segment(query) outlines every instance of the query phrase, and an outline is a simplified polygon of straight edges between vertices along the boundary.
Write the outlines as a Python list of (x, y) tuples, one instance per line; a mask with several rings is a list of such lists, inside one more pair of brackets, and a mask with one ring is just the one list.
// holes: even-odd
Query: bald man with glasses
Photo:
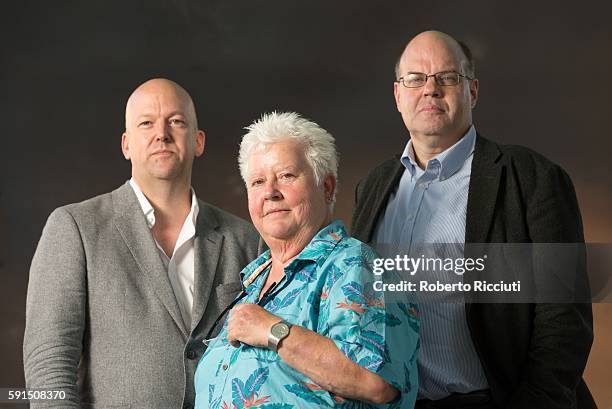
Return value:
[[(443, 32), (430, 31), (419, 34), (407, 44), (396, 66), (395, 101), (411, 138), (401, 155), (378, 166), (357, 186), (352, 234), (360, 240), (380, 246), (395, 244), (402, 248), (411, 248), (424, 243), (453, 243), (464, 249), (471, 243), (584, 243), (580, 212), (572, 183), (563, 169), (536, 153), (521, 147), (499, 145), (479, 135), (472, 122), (472, 111), (478, 100), (479, 83), (475, 76), (473, 60), (469, 48)], [(419, 379), (417, 408), (490, 409), (596, 408), (582, 376), (593, 340), (591, 305), (586, 303), (465, 303), (449, 298), (447, 302), (421, 304), (421, 348), (418, 359)], [(584, 263), (578, 267), (579, 274), (584, 273)]]

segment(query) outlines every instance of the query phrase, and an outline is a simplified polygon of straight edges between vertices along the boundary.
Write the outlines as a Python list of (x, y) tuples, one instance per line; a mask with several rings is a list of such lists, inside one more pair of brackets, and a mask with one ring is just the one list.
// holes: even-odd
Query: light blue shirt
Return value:
[[(385, 408), (413, 408), (417, 393), (417, 379), (416, 358), (418, 347), (418, 313), (414, 304), (398, 302), (385, 302), (384, 293), (374, 291), (372, 284), (375, 278), (372, 272), (373, 260), (376, 256), (372, 249), (355, 239), (348, 237), (342, 222), (337, 221), (322, 229), (285, 269), (285, 276), (263, 304), (263, 308), (294, 325), (299, 325), (331, 339), (346, 356), (360, 365), (378, 374), (401, 392), (399, 399), (391, 404), (375, 406)], [(366, 403), (342, 399), (323, 390), (311, 380), (288, 365), (272, 350), (241, 344), (239, 348), (234, 348), (227, 343), (227, 321), (218, 337), (211, 343), (198, 365), (195, 376), (196, 408), (238, 408), (256, 407), (262, 409), (315, 408), (369, 408), (374, 406)], [(268, 273), (269, 267), (246, 287), (247, 296), (239, 302), (256, 303)], [(270, 259), (269, 250), (247, 266), (243, 271), (246, 283), (255, 271)]]
[[(400, 159), (405, 168), (397, 190), (391, 194), (384, 214), (375, 231), (374, 238), (377, 247), (395, 248), (412, 253), (424, 243), (446, 244), (453, 243), (457, 245), (440, 247), (445, 254), (434, 254), (438, 257), (462, 257), (464, 248), (468, 192), (476, 135), (473, 125), (457, 143), (428, 161), (425, 171), (416, 162), (410, 139)], [(449, 293), (431, 303), (421, 303), (421, 347), (418, 358), (419, 378), (419, 397), (435, 400), (443, 398), (453, 393), (464, 393), (488, 388), (488, 384), (471, 338), (466, 319), (465, 306), (459, 298), (459, 294)], [(441, 278), (448, 283), (460, 277), (452, 272), (433, 272), (429, 279), (436, 280), (435, 274), (447, 274)]]

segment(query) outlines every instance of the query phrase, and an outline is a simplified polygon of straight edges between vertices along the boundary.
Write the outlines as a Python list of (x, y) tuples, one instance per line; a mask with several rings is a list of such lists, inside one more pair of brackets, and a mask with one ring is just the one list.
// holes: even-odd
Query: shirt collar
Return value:
[[(148, 228), (151, 229), (155, 224), (155, 218), (154, 209), (132, 176), (129, 181), (130, 185), (134, 191), (140, 205), (147, 221)], [(191, 188), (191, 208), (187, 218), (189, 222), (189, 229), (195, 234), (195, 227), (199, 211), (199, 207), (196, 194), (193, 188)]]
[[(441, 167), (439, 175), (440, 180), (447, 179), (459, 170), (465, 161), (474, 151), (476, 136), (476, 130), (472, 124), (464, 136), (453, 145), (433, 158), (428, 161), (428, 166), (432, 161), (440, 163)], [(405, 148), (400, 159), (401, 162), (413, 177), (417, 168), (419, 168), (416, 160), (412, 143), (412, 139), (410, 139)]]
[[(301, 263), (306, 262), (316, 262), (327, 257), (340, 241), (348, 237), (345, 226), (341, 220), (336, 220), (331, 223), (318, 232), (305, 247), (285, 268), (285, 273), (288, 279), (295, 273), (300, 270)], [(247, 280), (258, 268), (269, 260), (271, 256), (270, 250), (268, 250), (246, 267), (243, 278), (243, 282)]]
[(318, 232), (303, 250), (299, 253), (288, 267), (300, 260), (317, 261), (323, 258), (327, 258), (329, 254), (336, 246), (339, 242), (348, 236), (344, 225), (341, 220), (335, 220)]

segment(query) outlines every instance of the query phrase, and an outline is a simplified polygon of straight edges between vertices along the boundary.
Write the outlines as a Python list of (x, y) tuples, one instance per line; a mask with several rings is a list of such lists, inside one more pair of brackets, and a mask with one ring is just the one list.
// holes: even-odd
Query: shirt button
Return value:
[(227, 370), (228, 366), (227, 364), (223, 364), (222, 367), (223, 370)]

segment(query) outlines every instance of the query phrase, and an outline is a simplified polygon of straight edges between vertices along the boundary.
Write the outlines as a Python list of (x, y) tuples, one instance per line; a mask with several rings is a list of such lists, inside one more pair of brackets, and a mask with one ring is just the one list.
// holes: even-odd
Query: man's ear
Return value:
[(393, 85), (394, 98), (395, 98), (396, 105), (398, 112), (401, 112), (400, 107), (400, 99), (399, 84), (398, 82), (394, 82)]
[(478, 98), (478, 90), (479, 84), (478, 79), (474, 79), (470, 81), (470, 85), (469, 87), (471, 99), (471, 108), (473, 109), (476, 105)]
[(122, 134), (121, 143), (122, 153), (126, 160), (130, 160), (129, 145), (129, 137), (126, 131)]
[(203, 154), (205, 147), (205, 132), (202, 130), (198, 130), (196, 134), (196, 138), (195, 155), (197, 157), (201, 156)]

